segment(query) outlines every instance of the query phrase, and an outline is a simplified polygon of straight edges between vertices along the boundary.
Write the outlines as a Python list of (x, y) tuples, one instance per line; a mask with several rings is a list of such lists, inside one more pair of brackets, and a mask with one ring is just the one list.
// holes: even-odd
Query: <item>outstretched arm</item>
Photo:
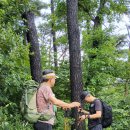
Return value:
[(52, 97), (49, 98), (50, 101), (54, 104), (65, 109), (67, 108), (71, 109), (69, 108), (78, 107), (80, 106), (80, 103), (78, 102), (67, 103), (62, 101), (62, 100), (57, 99), (57, 98), (52, 96)]

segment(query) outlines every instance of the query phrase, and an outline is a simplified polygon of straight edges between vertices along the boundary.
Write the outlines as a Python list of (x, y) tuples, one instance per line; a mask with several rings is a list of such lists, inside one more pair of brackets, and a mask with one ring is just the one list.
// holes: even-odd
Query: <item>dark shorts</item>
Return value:
[(34, 130), (52, 130), (52, 125), (47, 123), (39, 122), (33, 124), (35, 125), (33, 126)]
[(102, 127), (102, 126), (103, 125), (99, 124), (94, 127), (88, 130), (103, 130)]

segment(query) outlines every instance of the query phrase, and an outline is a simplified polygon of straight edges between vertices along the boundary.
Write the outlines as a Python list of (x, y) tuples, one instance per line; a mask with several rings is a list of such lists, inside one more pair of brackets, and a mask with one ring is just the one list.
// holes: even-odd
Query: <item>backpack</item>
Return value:
[(102, 115), (102, 120), (101, 120), (103, 128), (107, 128), (107, 127), (111, 126), (112, 122), (112, 107), (106, 104), (105, 102), (101, 101), (103, 110)]
[(29, 121), (30, 123), (34, 123), (38, 121), (36, 120), (40, 120), (39, 119), (44, 121), (48, 121), (49, 120), (56, 115), (52, 114), (54, 115), (52, 115), (49, 110), (46, 110), (46, 111), (42, 113), (38, 113), (37, 110), (36, 101), (36, 97), (37, 91), (39, 87), (39, 84), (32, 80), (30, 80), (25, 83), (25, 87), (22, 97), (20, 104), (21, 112), (25, 120)]
[(36, 102), (36, 96), (37, 90), (39, 85), (34, 81), (32, 80), (28, 80), (30, 81), (25, 82), (24, 86), (25, 86), (22, 97), (20, 104), (21, 112), (24, 118), (25, 119), (30, 122), (33, 123), (37, 121), (39, 119), (40, 115), (37, 111)]

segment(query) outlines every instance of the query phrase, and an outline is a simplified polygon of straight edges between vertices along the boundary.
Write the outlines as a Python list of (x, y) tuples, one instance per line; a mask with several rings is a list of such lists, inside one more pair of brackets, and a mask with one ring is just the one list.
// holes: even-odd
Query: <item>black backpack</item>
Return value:
[(101, 101), (102, 103), (103, 112), (102, 113), (102, 124), (103, 128), (107, 128), (107, 127), (111, 126), (112, 122), (112, 107), (106, 104), (105, 102)]

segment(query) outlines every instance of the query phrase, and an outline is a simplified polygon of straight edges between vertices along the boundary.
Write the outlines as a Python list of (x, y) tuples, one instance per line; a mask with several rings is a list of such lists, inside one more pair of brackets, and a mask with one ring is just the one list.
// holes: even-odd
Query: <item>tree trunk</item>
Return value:
[[(97, 15), (95, 17), (93, 21), (94, 23), (94, 30), (99, 29), (97, 28), (101, 28), (102, 24), (103, 15), (102, 17), (103, 13), (104, 12), (102, 12), (104, 8), (107, 1), (105, 0), (100, 0), (100, 4), (98, 10), (97, 11)], [(93, 42), (93, 48), (98, 48), (100, 41), (96, 40), (94, 41)]]
[(27, 36), (27, 40), (29, 44), (30, 42), (30, 55), (29, 53), (30, 61), (30, 66), (32, 79), (36, 81), (37, 82), (41, 82), (41, 72), (42, 74), (41, 68), (41, 64), (40, 53), (38, 39), (36, 27), (34, 21), (34, 14), (30, 11), (26, 12), (23, 16), (23, 18), (27, 20), (26, 24), (28, 29), (27, 34), (26, 32)]
[[(82, 74), (81, 63), (81, 59), (80, 42), (80, 37), (78, 25), (77, 13), (78, 9), (78, 0), (67, 0), (67, 18), (68, 34), (69, 45), (70, 61), (70, 77), (71, 93), (71, 100), (74, 101), (80, 101), (80, 95), (83, 89), (82, 82)], [(82, 124), (79, 126), (77, 126), (77, 121), (76, 119), (75, 125), (72, 126), (72, 130), (76, 129), (77, 130), (85, 130), (84, 125)], [(78, 119), (78, 113), (76, 109), (74, 109), (72, 113), (72, 117), (75, 117), (73, 118)]]
[[(55, 42), (56, 40), (56, 33), (54, 28), (54, 24), (55, 24), (52, 18), (52, 31), (51, 31), (53, 39), (53, 44), (54, 58), (54, 64), (56, 70), (57, 68), (57, 64), (58, 66), (57, 59), (57, 46)], [(54, 15), (54, 0), (51, 0), (51, 14)]]

